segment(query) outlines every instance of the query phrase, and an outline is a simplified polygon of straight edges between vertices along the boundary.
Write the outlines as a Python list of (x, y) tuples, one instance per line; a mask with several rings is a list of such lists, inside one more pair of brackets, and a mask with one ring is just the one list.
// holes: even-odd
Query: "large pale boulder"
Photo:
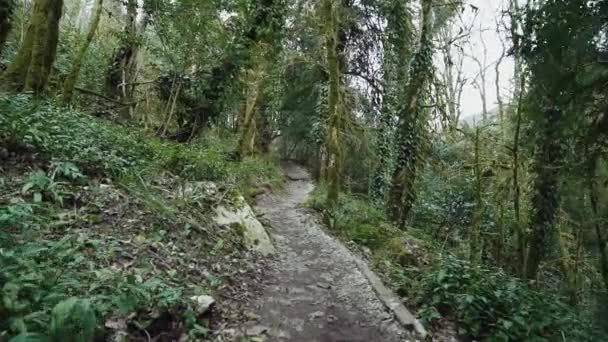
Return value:
[(274, 254), (275, 250), (268, 234), (261, 223), (258, 220), (251, 207), (247, 204), (241, 195), (236, 200), (234, 206), (219, 205), (215, 210), (216, 215), (214, 221), (221, 225), (231, 225), (238, 224), (243, 230), (243, 234), (245, 246), (264, 255)]

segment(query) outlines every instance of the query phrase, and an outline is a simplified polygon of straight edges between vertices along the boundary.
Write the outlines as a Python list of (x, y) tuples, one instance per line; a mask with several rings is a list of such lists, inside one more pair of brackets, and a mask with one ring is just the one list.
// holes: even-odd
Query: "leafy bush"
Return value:
[[(382, 210), (372, 205), (367, 201), (348, 194), (341, 194), (339, 201), (335, 208), (330, 211), (326, 211), (325, 214), (330, 227), (350, 240), (367, 247), (373, 249), (383, 246), (386, 242), (397, 234), (385, 220), (384, 214)], [(309, 205), (316, 210), (325, 210), (326, 190), (325, 186), (320, 186), (315, 192), (310, 200)]]
[(231, 182), (241, 189), (246, 189), (253, 186), (267, 185), (276, 186), (280, 185), (282, 183), (283, 177), (277, 162), (269, 158), (254, 156), (256, 157), (248, 157), (240, 161), (242, 162), (229, 164), (229, 173), (231, 176)]
[(551, 295), (533, 290), (519, 280), (509, 276), (497, 269), (486, 269), (449, 256), (436, 270), (428, 275), (424, 280), (421, 315), (424, 320), (431, 321), (440, 318), (441, 314), (450, 316), (457, 321), (461, 334), (472, 338), (493, 341), (544, 341), (548, 340), (581, 341), (596, 341), (594, 328), (576, 313), (574, 309)]

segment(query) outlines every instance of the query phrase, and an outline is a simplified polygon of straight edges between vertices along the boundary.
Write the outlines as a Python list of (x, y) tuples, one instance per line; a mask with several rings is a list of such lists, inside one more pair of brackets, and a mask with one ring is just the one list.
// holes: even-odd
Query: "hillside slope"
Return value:
[[(138, 132), (24, 96), (1, 96), (0, 101), (0, 159), (0, 268), (2, 339), (18, 336), (23, 339), (44, 338), (54, 339), (80, 336), (85, 339), (110, 340), (114, 339), (173, 341), (189, 336), (197, 340), (217, 340), (228, 325), (237, 325), (244, 312), (241, 307), (256, 291), (248, 286), (261, 280), (263, 267), (257, 255), (245, 248), (242, 229), (213, 223), (214, 207), (221, 203), (227, 205), (242, 192), (257, 192), (261, 184), (267, 188), (280, 185), (280, 176), (273, 162), (253, 158), (242, 162), (230, 161), (231, 139), (218, 139), (214, 133), (210, 133), (207, 140), (188, 146), (163, 142)], [(208, 307), (212, 297), (217, 302), (213, 308)]]

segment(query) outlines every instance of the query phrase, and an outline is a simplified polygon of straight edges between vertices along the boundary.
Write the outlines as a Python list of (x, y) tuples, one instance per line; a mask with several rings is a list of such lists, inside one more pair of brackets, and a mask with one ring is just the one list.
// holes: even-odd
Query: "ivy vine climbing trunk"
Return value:
[(259, 108), (260, 99), (263, 91), (262, 84), (265, 77), (265, 71), (266, 67), (264, 63), (260, 61), (253, 70), (247, 70), (246, 81), (246, 99), (241, 112), (241, 121), (239, 125), (239, 131), (240, 129), (238, 148), (239, 156), (243, 157), (253, 154), (255, 150), (256, 132), (256, 126)]
[(407, 84), (410, 56), (411, 56), (412, 36), (414, 35), (412, 19), (406, 3), (400, 0), (388, 1), (383, 11), (387, 22), (385, 47), (383, 64), (384, 74), (384, 89), (378, 137), (378, 156), (379, 160), (372, 181), (372, 198), (378, 203), (383, 203), (390, 178), (389, 165), (391, 158), (391, 144), (393, 133), (392, 124), (396, 115), (395, 111), (404, 95), (405, 84)]
[(12, 23), (11, 21), (15, 6), (15, 0), (0, 0), (0, 56), (2, 51), (12, 27)]
[(36, 0), (33, 7), (32, 16), (23, 42), (19, 49), (14, 61), (9, 67), (3, 78), (4, 81), (13, 87), (17, 91), (25, 90), (40, 94), (45, 90), (56, 55), (59, 35), (59, 22), (61, 18), (63, 6), (63, 0)]
[(326, 64), (328, 76), (328, 109), (327, 122), (328, 122), (326, 142), (327, 159), (326, 164), (326, 176), (329, 187), (327, 197), (327, 204), (329, 208), (333, 208), (337, 204), (340, 187), (341, 155), (341, 126), (342, 122), (341, 93), (341, 71), (339, 51), (340, 50), (338, 37), (339, 31), (339, 4), (333, 0), (324, 0), (321, 9), (321, 15), (326, 56)]
[(560, 167), (563, 152), (560, 141), (560, 125), (563, 115), (562, 111), (556, 108), (552, 108), (545, 111), (544, 115), (537, 124), (541, 135), (532, 167), (535, 175), (532, 194), (532, 211), (530, 223), (532, 230), (528, 250), (525, 276), (529, 279), (535, 279), (541, 262), (546, 255), (549, 244), (549, 240), (554, 230), (559, 201), (558, 194)]
[(282, 1), (272, 0), (264, 0), (255, 4), (252, 13), (252, 25), (247, 35), (250, 47), (250, 67), (246, 70), (245, 99), (240, 115), (238, 152), (241, 157), (254, 154), (259, 147), (266, 149), (265, 143), (259, 140), (267, 134), (268, 126), (268, 121), (266, 117), (261, 117), (269, 114), (263, 111), (263, 99), (271, 63), (276, 60), (280, 46), (280, 41), (283, 17), (284, 5)]
[(432, 17), (433, 11), (433, 0), (422, 0), (422, 26), (419, 49), (415, 54), (411, 68), (410, 80), (402, 106), (399, 112), (399, 124), (397, 134), (397, 158), (387, 205), (389, 218), (403, 228), (416, 196), (413, 187), (416, 175), (416, 171), (424, 121), (424, 110), (421, 105), (421, 98), (422, 92), (432, 72), (432, 66), (433, 48), (432, 43), (433, 21)]
[(75, 56), (70, 74), (67, 76), (63, 86), (63, 102), (66, 104), (70, 103), (73, 95), (74, 88), (78, 79), (80, 72), (83, 63), (88, 49), (94, 37), (98, 27), (101, 17), (103, 6), (103, 0), (97, 0), (94, 16), (91, 22), (90, 27), (85, 40)]

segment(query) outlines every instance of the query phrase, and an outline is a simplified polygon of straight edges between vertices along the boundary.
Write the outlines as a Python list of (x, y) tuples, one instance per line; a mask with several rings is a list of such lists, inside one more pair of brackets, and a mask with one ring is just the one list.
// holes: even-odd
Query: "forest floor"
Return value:
[(262, 294), (253, 304), (252, 310), (259, 318), (248, 330), (248, 335), (267, 336), (273, 341), (414, 341), (410, 334), (393, 316), (379, 298), (368, 278), (359, 267), (362, 261), (338, 241), (323, 231), (314, 214), (303, 205), (314, 187), (307, 173), (300, 167), (290, 164), (285, 167), (287, 182), (283, 193), (264, 195), (258, 199), (256, 209), (270, 228), (277, 252), (269, 266)]

